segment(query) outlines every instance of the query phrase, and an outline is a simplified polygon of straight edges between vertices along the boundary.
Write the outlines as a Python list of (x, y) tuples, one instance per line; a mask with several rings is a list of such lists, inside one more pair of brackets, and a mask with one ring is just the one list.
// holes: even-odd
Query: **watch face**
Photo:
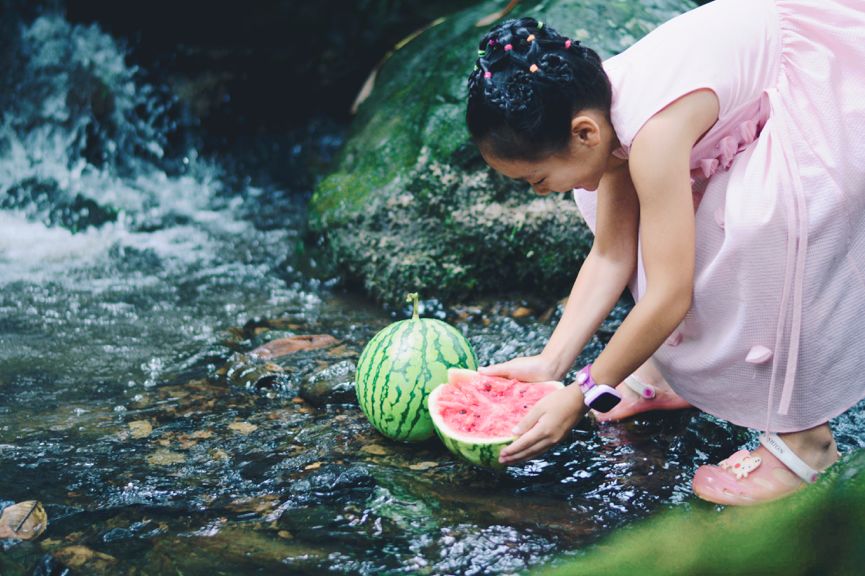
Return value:
[(620, 402), (621, 398), (617, 395), (610, 392), (603, 392), (591, 401), (590, 407), (599, 412), (607, 412), (611, 410)]

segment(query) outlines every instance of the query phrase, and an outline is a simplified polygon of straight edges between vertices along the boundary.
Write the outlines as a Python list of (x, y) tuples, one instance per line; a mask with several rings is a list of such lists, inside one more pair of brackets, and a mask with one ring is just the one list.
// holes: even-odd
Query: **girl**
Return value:
[(626, 383), (616, 387), (625, 400), (610, 416), (617, 418), (648, 409), (693, 406), (739, 425), (764, 430), (759, 449), (738, 452), (717, 466), (700, 466), (692, 484), (699, 497), (723, 504), (748, 504), (779, 498), (812, 481), (839, 457), (827, 422), (865, 397), (865, 176), (865, 0), (717, 0), (663, 24), (626, 51), (602, 63), (596, 53), (529, 17), (497, 25), (481, 40), (477, 68), (470, 77), (466, 124), (486, 163), (508, 177), (525, 180), (540, 194), (571, 191), (596, 238), (575, 282), (563, 316), (542, 353), (486, 368), (486, 373), (534, 381), (562, 378), (627, 285), (638, 302), (595, 363), (580, 370), (578, 383), (543, 399), (517, 427), (518, 439), (501, 454), (503, 464), (532, 458), (563, 438), (587, 410), (585, 400), (606, 411), (616, 400), (611, 385), (627, 382), (651, 399), (638, 400)]

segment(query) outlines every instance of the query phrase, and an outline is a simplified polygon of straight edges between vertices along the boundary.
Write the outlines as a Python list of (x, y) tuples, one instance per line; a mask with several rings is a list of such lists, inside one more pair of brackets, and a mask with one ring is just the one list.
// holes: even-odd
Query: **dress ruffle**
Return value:
[(696, 160), (697, 167), (691, 170), (692, 184), (700, 179), (708, 180), (720, 170), (729, 170), (737, 154), (743, 151), (756, 140), (762, 127), (758, 122), (751, 119), (741, 122), (737, 128), (733, 129), (731, 134), (722, 138), (714, 147), (714, 155)]

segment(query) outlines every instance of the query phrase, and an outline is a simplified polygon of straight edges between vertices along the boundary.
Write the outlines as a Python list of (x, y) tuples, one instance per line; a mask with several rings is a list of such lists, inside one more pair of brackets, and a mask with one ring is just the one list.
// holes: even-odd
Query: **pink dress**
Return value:
[[(691, 163), (696, 219), (696, 272), (692, 307), (677, 330), (654, 355), (658, 367), (677, 393), (698, 408), (739, 425), (778, 432), (797, 431), (821, 424), (840, 414), (865, 397), (865, 0), (717, 0), (667, 22), (604, 65), (613, 86), (612, 123), (623, 147), (616, 152), (625, 158), (636, 134), (648, 119), (677, 98), (699, 89), (713, 89), (720, 102), (720, 118), (691, 151)], [(594, 231), (596, 200), (594, 191), (574, 190), (576, 201), (588, 225)], [(637, 299), (645, 292), (646, 278), (641, 264), (630, 288)]]

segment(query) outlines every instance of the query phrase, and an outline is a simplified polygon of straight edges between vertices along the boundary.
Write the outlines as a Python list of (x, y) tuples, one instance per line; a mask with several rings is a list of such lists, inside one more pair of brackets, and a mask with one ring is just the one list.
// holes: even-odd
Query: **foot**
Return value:
[(645, 412), (656, 410), (673, 410), (691, 408), (690, 404), (677, 395), (666, 382), (654, 366), (651, 359), (615, 388), (622, 396), (621, 402), (610, 412), (602, 413), (595, 411), (590, 412), (597, 422), (606, 422), (623, 420)]
[(698, 468), (693, 479), (693, 490), (700, 498), (714, 503), (726, 505), (752, 505), (779, 499), (794, 493), (815, 480), (819, 474), (840, 458), (828, 427), (825, 425), (798, 433), (779, 435), (762, 435), (760, 447), (753, 451), (741, 450), (717, 465), (705, 465)]

